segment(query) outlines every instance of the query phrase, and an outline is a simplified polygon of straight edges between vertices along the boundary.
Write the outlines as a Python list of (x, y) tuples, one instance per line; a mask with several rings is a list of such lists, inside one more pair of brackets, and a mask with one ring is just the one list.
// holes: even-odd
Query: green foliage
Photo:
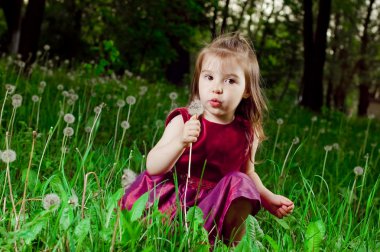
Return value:
[(262, 244), (261, 240), (264, 238), (264, 234), (259, 224), (256, 219), (253, 216), (249, 215), (246, 220), (245, 224), (246, 228), (246, 230), (245, 234), (243, 238), (235, 248), (235, 252), (254, 251), (263, 251), (265, 250), (263, 245)]
[(306, 238), (305, 245), (305, 251), (319, 251), (321, 248), (322, 242), (326, 231), (325, 226), (321, 219), (313, 222), (311, 222), (309, 224), (306, 231), (305, 238)]

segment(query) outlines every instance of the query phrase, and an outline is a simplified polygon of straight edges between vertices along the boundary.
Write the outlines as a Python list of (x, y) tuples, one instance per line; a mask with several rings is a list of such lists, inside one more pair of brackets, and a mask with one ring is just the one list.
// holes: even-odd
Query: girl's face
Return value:
[(250, 96), (246, 91), (246, 87), (244, 71), (237, 60), (238, 59), (232, 58), (225, 60), (212, 54), (206, 54), (204, 57), (198, 83), (199, 89), (199, 97), (201, 102), (204, 107), (204, 117), (208, 120), (213, 122), (225, 124), (233, 121), (234, 117), (235, 111), (242, 99)]

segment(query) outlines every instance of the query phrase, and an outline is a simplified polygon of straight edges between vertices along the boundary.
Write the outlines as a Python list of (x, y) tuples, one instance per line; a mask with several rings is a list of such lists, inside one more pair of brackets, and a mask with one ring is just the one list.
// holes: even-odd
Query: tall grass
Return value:
[[(129, 168), (138, 173), (145, 169), (145, 158), (149, 149), (163, 132), (162, 122), (174, 104), (170, 92), (177, 92), (176, 103), (182, 105), (187, 103), (187, 96), (183, 89), (162, 83), (149, 83), (140, 78), (128, 76), (111, 77), (94, 75), (91, 67), (70, 69), (65, 65), (46, 68), (45, 59), (37, 64), (28, 78), (21, 74), (17, 61), (0, 60), (1, 83), (17, 84), (15, 92), (23, 97), (23, 102), (15, 114), (7, 89), (2, 84), (0, 91), (1, 116), (0, 137), (0, 151), (8, 150), (7, 141), (11, 137), (13, 150), (18, 154), (16, 160), (11, 163), (0, 162), (0, 183), (2, 192), (0, 206), (0, 247), (4, 250), (22, 251), (26, 250), (157, 251), (207, 251), (211, 248), (216, 251), (229, 251), (228, 246), (218, 239), (213, 246), (208, 243), (207, 232), (202, 226), (202, 215), (197, 208), (188, 209), (186, 220), (181, 212), (173, 219), (158, 211), (157, 203), (145, 211), (146, 195), (140, 198), (131, 211), (119, 211), (118, 201), (124, 193), (120, 183), (124, 168)], [(380, 249), (380, 231), (379, 158), (380, 128), (379, 121), (371, 118), (355, 119), (333, 111), (324, 111), (318, 118), (309, 112), (293, 105), (273, 103), (273, 110), (265, 126), (269, 139), (262, 144), (258, 152), (256, 169), (265, 184), (276, 193), (284, 194), (295, 202), (295, 209), (292, 216), (280, 220), (261, 210), (256, 217), (258, 223), (251, 219), (247, 223), (247, 235), (235, 250), (242, 251), (253, 248), (279, 251), (354, 250), (375, 251)], [(58, 207), (44, 209), (42, 202), (44, 196), (55, 192), (61, 199)], [(63, 131), (66, 126), (62, 116), (71, 112), (77, 119), (70, 126), (75, 131), (72, 136), (64, 135)], [(127, 100), (128, 109), (120, 109), (122, 102), (127, 97), (136, 97), (135, 101)], [(360, 177), (352, 171), (357, 166), (364, 167), (364, 174)], [(40, 96), (38, 108), (32, 98), (36, 93)], [(41, 81), (47, 82), (43, 92), (39, 89)], [(284, 118), (280, 129), (277, 118)], [(12, 129), (12, 136), (6, 134), (7, 128)], [(189, 231), (185, 227), (185, 221), (189, 222)], [(120, 122), (124, 122), (124, 127), (120, 129)]]

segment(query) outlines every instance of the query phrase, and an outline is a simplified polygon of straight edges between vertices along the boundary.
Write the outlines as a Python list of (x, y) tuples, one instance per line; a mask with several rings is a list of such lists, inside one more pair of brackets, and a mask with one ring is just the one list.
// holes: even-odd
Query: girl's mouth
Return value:
[(221, 106), (222, 102), (217, 99), (213, 99), (209, 100), (210, 105), (215, 108), (217, 108)]

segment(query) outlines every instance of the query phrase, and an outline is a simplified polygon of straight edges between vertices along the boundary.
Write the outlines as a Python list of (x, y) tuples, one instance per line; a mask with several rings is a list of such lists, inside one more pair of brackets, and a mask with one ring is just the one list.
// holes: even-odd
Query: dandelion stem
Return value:
[(318, 193), (321, 193), (322, 189), (323, 182), (325, 170), (326, 163), (328, 154), (329, 151), (327, 149), (325, 152), (325, 156), (323, 165), (321, 179), (322, 179), (321, 181), (320, 188), (320, 192)]
[(1, 110), (0, 115), (0, 130), (2, 127), (2, 119), (5, 103), (8, 95), (8, 91), (7, 89), (5, 95)]
[(116, 144), (117, 138), (117, 134), (119, 122), (119, 116), (121, 109), (121, 107), (119, 107), (117, 113), (115, 128), (115, 132), (114, 139), (113, 147), (114, 149)]
[(281, 125), (279, 124), (277, 128), (276, 136), (275, 138), (275, 142), (273, 148), (272, 155), (271, 159), (274, 160), (274, 157), (277, 143), (280, 131), (280, 129)]
[[(13, 195), (12, 185), (11, 182), (10, 171), (9, 162), (6, 162), (7, 165), (6, 170), (6, 175), (8, 180), (8, 184), (10, 193), (10, 197), (12, 205), (12, 210), (14, 213), (15, 218), (17, 218), (17, 214), (14, 200)], [(6, 132), (6, 137), (5, 139), (6, 143), (6, 147), (8, 151), (9, 149), (8, 141), (7, 139), (9, 132)]]
[(283, 176), (283, 172), (284, 172), (285, 165), (290, 154), (292, 148), (294, 144), (295, 143), (292, 143), (288, 151), (284, 161), (281, 169), (280, 176), (281, 177)]
[(33, 131), (32, 140), (32, 144), (29, 161), (25, 180), (23, 196), (20, 210), (19, 212), (18, 221), (16, 221), (16, 226), (15, 230), (16, 230), (20, 227), (19, 226), (21, 218), (21, 215), (23, 215), (23, 220), (25, 220), (25, 209), (26, 191), (28, 183), (29, 175), (32, 163), (33, 156), (34, 152), (34, 148), (36, 140), (37, 132), (35, 131)]
[(42, 96), (41, 96), (38, 102), (37, 112), (36, 121), (36, 125), (35, 130), (38, 131), (39, 121), (40, 111), (40, 107)]
[(358, 215), (359, 210), (363, 194), (363, 190), (365, 186), (365, 184), (366, 174), (369, 167), (368, 166), (368, 161), (369, 157), (367, 155), (366, 157), (366, 161), (365, 165), (364, 170), (362, 181), (360, 192), (360, 194), (356, 210), (356, 215)]

